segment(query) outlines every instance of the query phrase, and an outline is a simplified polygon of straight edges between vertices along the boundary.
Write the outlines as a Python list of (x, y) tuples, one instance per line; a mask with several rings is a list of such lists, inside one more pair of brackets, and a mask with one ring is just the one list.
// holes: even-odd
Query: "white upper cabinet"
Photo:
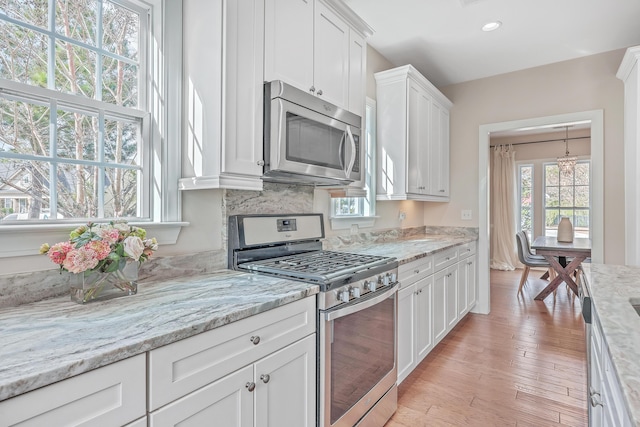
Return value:
[(364, 107), (364, 85), (366, 74), (365, 49), (364, 36), (372, 34), (371, 28), (339, 0), (265, 0), (265, 54), (264, 81), (280, 80), (313, 94), (331, 103), (361, 115)]
[(183, 0), (183, 55), (184, 59), (183, 128), (182, 177), (179, 183), (180, 189), (227, 188), (262, 190), (263, 156), (263, 128), (264, 0)]
[(308, 91), (313, 86), (314, 40), (314, 0), (265, 0), (265, 64), (264, 69), (265, 81), (282, 80), (302, 90)]
[(378, 120), (378, 165), (377, 200), (400, 200), (449, 201), (449, 113), (452, 103), (410, 64), (399, 68), (376, 73)]

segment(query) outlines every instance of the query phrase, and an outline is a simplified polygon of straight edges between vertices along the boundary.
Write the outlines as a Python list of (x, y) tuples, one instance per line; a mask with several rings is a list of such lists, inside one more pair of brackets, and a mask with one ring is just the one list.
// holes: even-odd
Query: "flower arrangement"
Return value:
[(60, 269), (73, 273), (95, 272), (110, 273), (122, 269), (127, 262), (136, 262), (141, 263), (148, 259), (158, 248), (158, 244), (155, 238), (147, 239), (145, 229), (130, 225), (125, 221), (112, 221), (104, 224), (90, 223), (79, 227), (71, 232), (68, 241), (60, 242), (50, 246), (46, 243), (41, 246), (40, 253), (47, 254), (54, 263), (60, 265)]

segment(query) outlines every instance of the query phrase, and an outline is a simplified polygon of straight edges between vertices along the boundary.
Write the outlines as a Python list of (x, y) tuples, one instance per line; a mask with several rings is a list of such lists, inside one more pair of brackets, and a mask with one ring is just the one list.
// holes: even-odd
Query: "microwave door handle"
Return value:
[(351, 154), (348, 167), (345, 172), (346, 172), (347, 179), (350, 175), (353, 168), (355, 164), (356, 158), (357, 153), (355, 140), (353, 134), (352, 134), (350, 126), (347, 126), (346, 131), (346, 133), (349, 138), (350, 143), (351, 147)]
[(343, 133), (342, 137), (341, 138), (338, 150), (339, 156), (339, 160), (341, 169), (344, 170), (345, 168), (344, 169), (343, 150), (344, 144), (346, 137), (346, 133)]

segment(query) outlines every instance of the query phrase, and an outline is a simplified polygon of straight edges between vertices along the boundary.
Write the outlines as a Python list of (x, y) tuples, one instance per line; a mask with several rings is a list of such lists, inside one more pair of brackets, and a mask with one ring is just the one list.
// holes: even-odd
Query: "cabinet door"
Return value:
[(363, 118), (363, 130), (364, 128), (365, 105), (366, 89), (366, 40), (351, 28), (350, 32), (349, 53), (349, 83), (348, 87), (349, 93), (349, 103), (348, 107), (350, 111)]
[(416, 283), (402, 289), (398, 293), (398, 352), (398, 383), (402, 382), (414, 368), (416, 364), (416, 347), (415, 343), (416, 333), (415, 325), (416, 313), (416, 306), (415, 302), (416, 296)]
[(349, 109), (349, 66), (350, 58), (349, 51), (350, 29), (347, 24), (326, 6), (317, 1), (315, 7), (315, 32), (313, 77), (316, 96), (345, 109)]
[(457, 306), (458, 318), (462, 318), (466, 314), (467, 310), (467, 291), (468, 273), (467, 264), (468, 260), (466, 259), (457, 264), (458, 268), (457, 293)]
[(445, 269), (438, 272), (434, 275), (433, 292), (433, 324), (434, 344), (436, 344), (445, 336), (447, 331), (446, 306), (446, 276), (449, 270)]
[(414, 82), (410, 80), (408, 88), (409, 93), (408, 96), (408, 159), (406, 160), (408, 165), (407, 187), (409, 193), (426, 194), (430, 186), (429, 182), (430, 178), (429, 167), (429, 123), (430, 117), (429, 112), (431, 100), (428, 94), (418, 85)]
[(447, 331), (451, 330), (456, 324), (458, 319), (457, 304), (457, 292), (458, 272), (457, 265), (449, 267), (446, 271), (445, 279), (446, 319)]
[(428, 193), (435, 196), (449, 196), (449, 114), (446, 108), (445, 108), (432, 99), (430, 107), (430, 129), (429, 142), (430, 154), (428, 160), (430, 181)]
[(467, 311), (471, 310), (475, 305), (477, 301), (477, 256), (473, 255), (475, 256), (470, 257), (465, 260), (466, 264), (467, 300)]
[(265, 62), (264, 81), (282, 80), (302, 90), (307, 91), (313, 86), (314, 16), (314, 0), (265, 0), (265, 34), (264, 38), (265, 48)]
[(144, 416), (146, 411), (145, 398), (146, 359), (144, 353), (106, 366), (81, 374), (0, 402), (0, 425), (5, 426), (37, 427), (44, 426), (120, 426)]
[(254, 410), (253, 402), (255, 390), (250, 392), (246, 384), (251, 384), (254, 378), (254, 370), (252, 364), (200, 389), (154, 412), (149, 415), (150, 427), (197, 427), (216, 424), (215, 420), (224, 420), (224, 425), (230, 427), (254, 427)]
[(224, 55), (224, 83), (223, 88), (225, 105), (222, 111), (223, 119), (223, 143), (221, 173), (228, 174), (258, 177), (262, 176), (263, 168), (260, 163), (263, 158), (263, 96), (264, 2), (257, 0), (226, 0), (224, 8), (224, 21), (225, 31), (223, 51)]
[(255, 427), (315, 427), (316, 419), (316, 333), (305, 338), (255, 363), (256, 387), (255, 394), (256, 402)]
[(417, 358), (416, 363), (419, 363), (431, 350), (434, 344), (432, 326), (432, 304), (433, 282), (433, 276), (429, 276), (417, 282), (416, 297), (416, 334)]

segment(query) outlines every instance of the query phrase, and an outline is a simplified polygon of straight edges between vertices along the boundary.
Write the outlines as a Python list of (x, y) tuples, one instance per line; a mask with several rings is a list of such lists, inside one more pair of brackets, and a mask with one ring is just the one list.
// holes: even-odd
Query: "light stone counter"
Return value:
[(415, 235), (402, 238), (395, 240), (383, 240), (379, 241), (362, 243), (341, 241), (340, 244), (333, 242), (329, 244), (325, 244), (325, 249), (348, 251), (370, 255), (387, 256), (396, 257), (401, 265), (445, 250), (452, 247), (470, 242), (477, 241), (477, 236), (456, 234), (441, 234), (437, 235)]
[(224, 270), (213, 274), (177, 279), (151, 284), (140, 283), (137, 295), (81, 305), (70, 301), (69, 297), (62, 297), (0, 310), (0, 401), (55, 382), (150, 350), (303, 298), (318, 293), (318, 286), (293, 281)]
[(587, 280), (587, 285), (592, 297), (592, 301), (603, 331), (604, 339), (608, 345), (612, 361), (633, 423), (640, 426), (640, 318), (629, 302), (630, 299), (640, 299), (640, 267), (597, 264), (583, 264)]
[[(68, 296), (0, 309), (0, 401), (138, 354), (318, 293), (318, 287), (306, 283), (223, 270), (214, 273), (152, 283), (139, 282), (138, 295), (82, 305), (71, 302)], [(454, 246), (477, 240), (476, 235), (446, 234), (430, 235), (417, 234), (403, 237), (393, 236), (378, 237), (374, 240), (343, 238), (325, 240), (325, 249), (395, 257), (403, 264)]]

